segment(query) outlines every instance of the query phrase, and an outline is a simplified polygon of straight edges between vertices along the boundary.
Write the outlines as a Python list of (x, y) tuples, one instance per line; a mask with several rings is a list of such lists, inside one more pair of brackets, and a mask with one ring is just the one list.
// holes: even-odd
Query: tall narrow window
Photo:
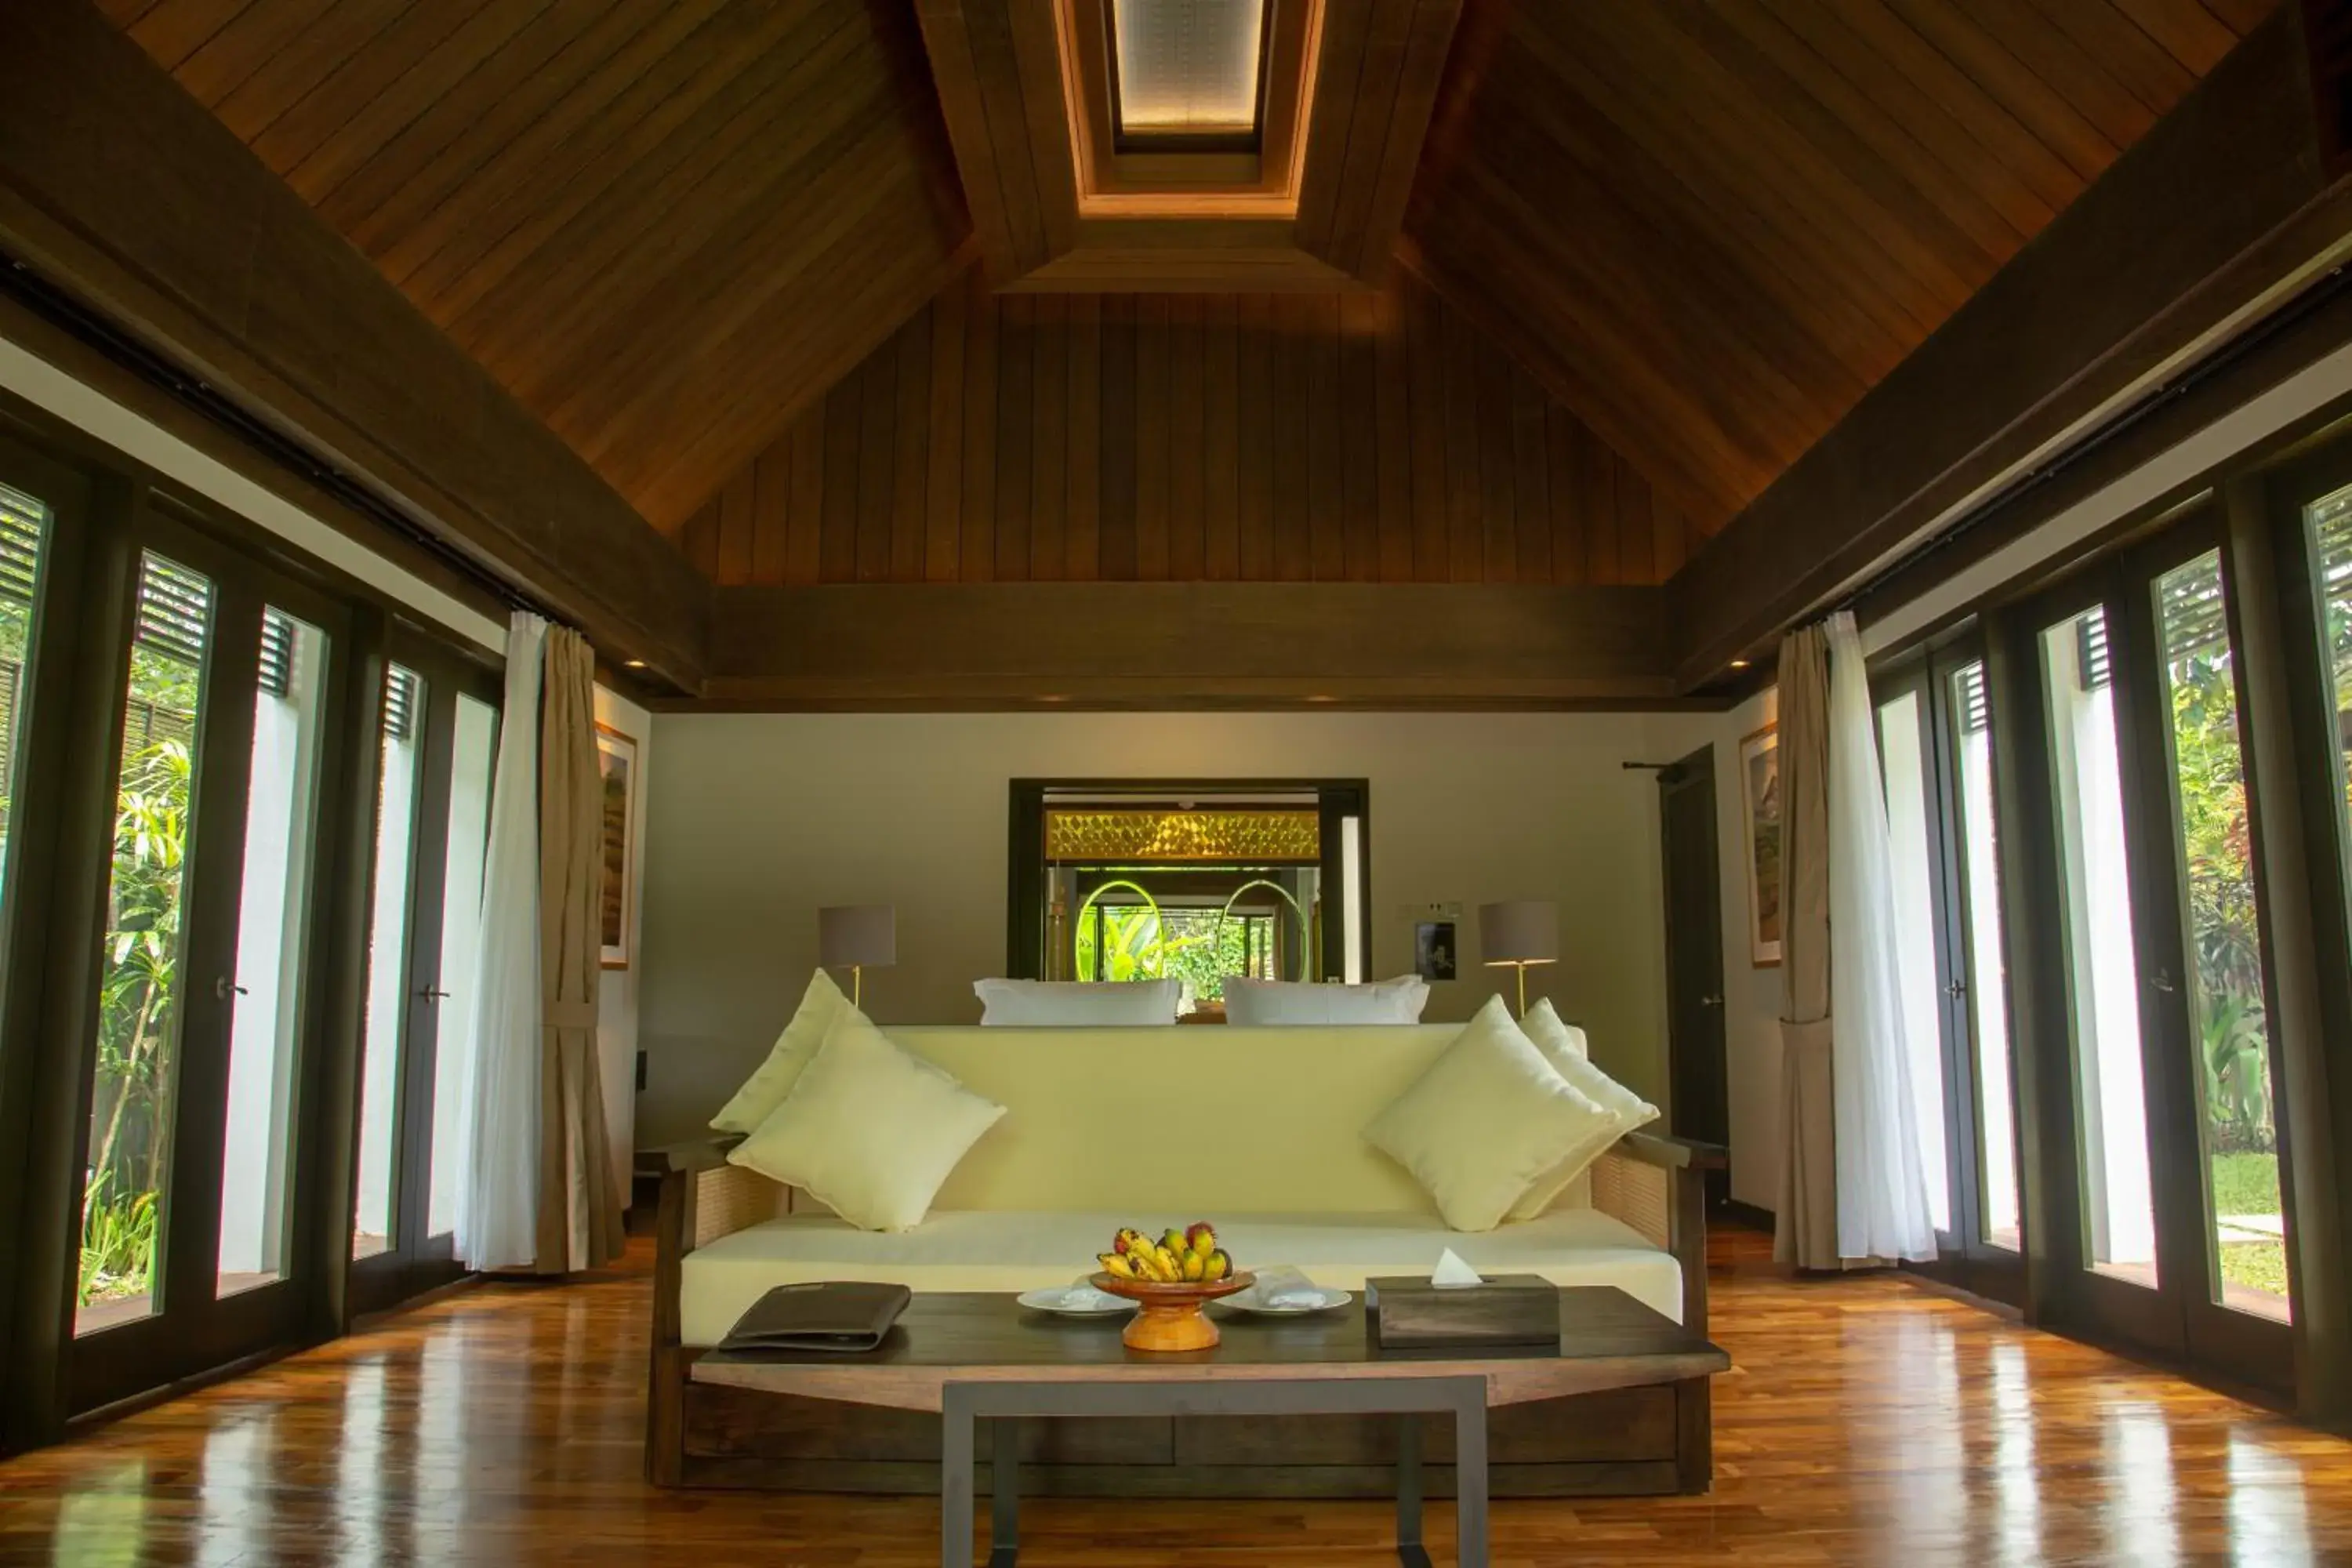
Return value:
[(1953, 751), (1965, 944), (1969, 972), (1965, 983), (1972, 1042), (1978, 1126), (1979, 1240), (2009, 1251), (2021, 1250), (2021, 1215), (1998, 873), (1999, 853), (1992, 777), (1990, 701), (1984, 664), (1973, 661), (1951, 672), (1948, 698), (1954, 721)]
[(2115, 687), (2110, 678), (2108, 629), (2104, 607), (2094, 606), (2042, 631), (2042, 668), (2058, 824), (2063, 949), (2067, 971), (2085, 1223), (2085, 1263), (2097, 1271), (2153, 1288), (2158, 1275), (2136, 957)]
[(2226, 623), (2219, 552), (2209, 551), (2164, 575), (2156, 585), (2166, 710), (2169, 721), (2173, 803), (2187, 915), (2192, 1081), (2203, 1108), (2200, 1128), (2205, 1179), (2204, 1230), (2212, 1301), (2283, 1321), (2291, 1316), (2284, 1264), (2283, 1216), (2268, 1062), (2269, 1035), (2232, 653)]
[(474, 1061), (473, 1017), (478, 976), (480, 919), (497, 715), (492, 706), (463, 692), (457, 694), (436, 992), (433, 1125), (427, 1235), (438, 1237), (453, 1232)]
[(151, 1316), (161, 1308), (161, 1238), (167, 1220), (179, 1044), (185, 1000), (184, 916), (201, 740), (205, 661), (214, 610), (211, 580), (150, 552), (142, 559), (122, 721), (122, 743), (110, 881), (102, 941), (99, 1030), (87, 1148), (77, 1333)]
[(284, 1277), (288, 1267), (285, 1230), (291, 1172), (293, 1112), (302, 1027), (310, 889), (317, 823), (327, 638), (320, 629), (271, 607), (263, 616), (241, 883), (217, 1259), (217, 1291), (224, 1296)]
[(7, 849), (14, 816), (12, 806), (20, 763), (23, 713), (48, 519), (47, 506), (34, 498), (0, 484), (0, 908), (5, 908)]
[(352, 1248), (354, 1258), (371, 1257), (393, 1245), (398, 1167), (398, 1110), (412, 907), (411, 896), (423, 756), (424, 682), (417, 674), (396, 664), (387, 668), (383, 697), (374, 879), (369, 939), (369, 973), (362, 1071), (359, 1158)]
[(1927, 719), (1920, 689), (1913, 688), (1878, 705), (1878, 721), (1890, 835), (1890, 868), (1895, 915), (1895, 945), (1914, 1103), (1912, 1109), (1926, 1171), (1932, 1219), (1939, 1235), (1953, 1230), (1944, 1081), (1943, 990), (1938, 979), (1937, 947), (1942, 911), (1930, 826), (1936, 820)]

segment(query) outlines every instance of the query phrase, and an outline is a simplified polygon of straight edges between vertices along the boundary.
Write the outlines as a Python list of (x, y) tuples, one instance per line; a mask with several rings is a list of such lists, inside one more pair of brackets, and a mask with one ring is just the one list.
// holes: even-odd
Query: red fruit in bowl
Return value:
[(1122, 1233), (1114, 1239), (1114, 1251), (1120, 1255), (1126, 1255), (1129, 1250), (1129, 1243), (1128, 1237)]
[(1196, 1246), (1201, 1237), (1204, 1235), (1213, 1236), (1213, 1227), (1206, 1222), (1196, 1222), (1184, 1232), (1188, 1245)]

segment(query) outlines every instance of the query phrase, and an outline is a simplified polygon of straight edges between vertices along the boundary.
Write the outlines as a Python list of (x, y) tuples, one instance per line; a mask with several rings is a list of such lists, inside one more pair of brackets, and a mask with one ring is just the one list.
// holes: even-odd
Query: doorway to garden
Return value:
[(1008, 973), (1014, 977), (1086, 983), (1173, 978), (1181, 984), (1181, 1016), (1192, 1023), (1223, 1021), (1224, 982), (1235, 976), (1284, 981), (1362, 981), (1370, 964), (1368, 784), (1354, 781), (1017, 781), (1012, 784)]

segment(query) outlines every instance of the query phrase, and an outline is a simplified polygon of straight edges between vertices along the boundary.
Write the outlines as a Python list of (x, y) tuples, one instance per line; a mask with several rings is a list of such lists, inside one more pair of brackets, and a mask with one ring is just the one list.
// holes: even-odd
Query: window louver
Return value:
[(293, 681), (296, 642), (293, 624), (289, 617), (273, 609), (264, 612), (259, 658), (258, 683), (262, 690), (273, 696), (283, 698), (289, 693)]
[(418, 696), (418, 679), (414, 673), (394, 665), (388, 668), (384, 693), (383, 731), (387, 739), (404, 742), (413, 736)]
[(160, 654), (199, 665), (203, 662), (210, 622), (211, 584), (205, 578), (150, 553), (143, 560), (139, 590), (136, 642)]
[(44, 509), (31, 498), (0, 485), (0, 595), (28, 606), (32, 604), (42, 541)]
[(2076, 620), (2079, 679), (2083, 689), (2088, 691), (2106, 686), (2112, 678), (2107, 626), (2103, 610), (2092, 610)]
[(1989, 728), (1989, 703), (1982, 665), (1969, 665), (1958, 671), (1956, 678), (1956, 693), (1958, 700), (1960, 726), (1964, 734), (1972, 735), (1982, 733)]

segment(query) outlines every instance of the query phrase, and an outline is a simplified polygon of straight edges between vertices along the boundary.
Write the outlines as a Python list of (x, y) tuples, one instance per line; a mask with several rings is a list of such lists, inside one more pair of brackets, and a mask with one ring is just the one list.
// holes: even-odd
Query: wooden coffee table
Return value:
[(1612, 1287), (1561, 1289), (1559, 1349), (1485, 1348), (1402, 1352), (1371, 1348), (1360, 1304), (1308, 1318), (1270, 1319), (1216, 1310), (1223, 1342), (1212, 1351), (1157, 1355), (1128, 1350), (1119, 1340), (1120, 1317), (1075, 1321), (1026, 1311), (1009, 1294), (918, 1294), (879, 1350), (857, 1355), (709, 1352), (693, 1363), (692, 1380), (802, 1397), (941, 1414), (942, 1565), (968, 1568), (972, 1560), (975, 1418), (992, 1417), (992, 1568), (1011, 1568), (1017, 1557), (1016, 1421), (1024, 1418), (1135, 1415), (1398, 1415), (1397, 1552), (1403, 1564), (1428, 1564), (1421, 1536), (1420, 1414), (1450, 1413), (1456, 1427), (1456, 1559), (1466, 1568), (1486, 1563), (1486, 1416), (1491, 1406), (1706, 1377), (1730, 1366), (1724, 1352)]

